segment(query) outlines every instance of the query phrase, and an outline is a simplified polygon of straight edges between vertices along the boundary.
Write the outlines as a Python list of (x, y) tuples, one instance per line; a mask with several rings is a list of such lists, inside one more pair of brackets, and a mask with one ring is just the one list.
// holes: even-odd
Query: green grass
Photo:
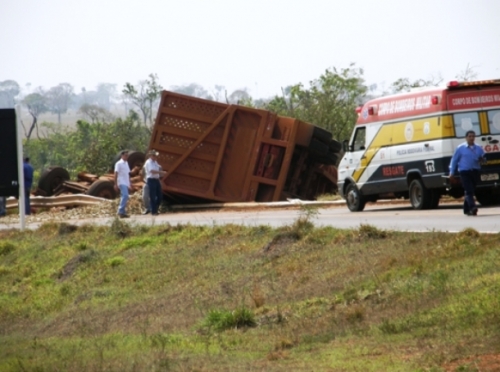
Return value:
[(470, 228), (454, 235), (440, 232), (406, 233), (380, 230), (370, 225), (362, 225), (356, 229), (315, 228), (310, 221), (315, 211), (307, 209), (295, 223), (284, 228), (229, 226), (138, 226), (116, 219), (108, 226), (72, 226), (52, 223), (43, 225), (36, 231), (0, 231), (0, 371), (393, 371), (474, 371), (472, 358), (500, 353), (500, 251), (497, 235), (480, 234)]

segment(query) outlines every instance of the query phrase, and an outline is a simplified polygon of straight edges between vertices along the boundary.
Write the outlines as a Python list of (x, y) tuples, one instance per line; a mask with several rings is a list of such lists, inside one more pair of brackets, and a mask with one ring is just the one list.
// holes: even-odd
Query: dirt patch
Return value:
[(96, 252), (92, 250), (88, 250), (79, 254), (68, 261), (59, 274), (58, 279), (60, 283), (66, 280), (71, 277), (78, 267), (81, 264), (90, 260), (96, 253)]
[(282, 233), (275, 236), (272, 241), (267, 244), (262, 248), (261, 252), (269, 255), (272, 257), (278, 257), (290, 246), (300, 240), (300, 236), (295, 232), (285, 232), (287, 233)]
[(487, 354), (481, 355), (473, 356), (455, 361), (447, 364), (443, 366), (444, 370), (447, 372), (465, 371), (496, 372), (500, 371), (500, 354)]

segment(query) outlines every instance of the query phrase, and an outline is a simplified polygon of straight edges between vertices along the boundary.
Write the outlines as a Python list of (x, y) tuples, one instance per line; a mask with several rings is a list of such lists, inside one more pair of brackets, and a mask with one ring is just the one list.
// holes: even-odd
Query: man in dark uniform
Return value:
[(25, 199), (25, 212), (26, 216), (31, 214), (30, 199), (31, 188), (32, 186), (34, 169), (33, 168), (29, 162), (29, 157), (25, 157), (24, 159), (23, 168), (24, 177)]

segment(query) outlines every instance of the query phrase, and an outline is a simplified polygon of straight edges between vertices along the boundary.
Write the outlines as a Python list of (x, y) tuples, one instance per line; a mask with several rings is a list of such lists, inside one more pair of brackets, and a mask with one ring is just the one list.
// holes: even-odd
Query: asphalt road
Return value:
[[(500, 233), (500, 206), (479, 209), (478, 217), (465, 216), (462, 212), (460, 203), (440, 205), (439, 209), (422, 211), (413, 210), (408, 204), (390, 205), (375, 204), (367, 206), (363, 212), (352, 213), (343, 205), (324, 208), (319, 208), (317, 213), (311, 220), (316, 226), (333, 226), (339, 228), (356, 228), (363, 224), (373, 225), (380, 229), (417, 232), (438, 231), (458, 232), (466, 228), (473, 228), (479, 232), (490, 233)], [(173, 225), (181, 224), (204, 225), (244, 224), (249, 226), (266, 225), (274, 227), (292, 224), (300, 216), (301, 212), (299, 208), (277, 209), (252, 208), (244, 210), (210, 210), (168, 213), (153, 217), (149, 215), (145, 216), (139, 215), (133, 216), (125, 221), (133, 223), (146, 224), (160, 224), (169, 223)], [(110, 224), (112, 217), (95, 219), (71, 220), (66, 222), (74, 224), (94, 223), (99, 224)], [(0, 229), (11, 228), (19, 228), (19, 225), (2, 225), (0, 220)], [(41, 223), (28, 223), (26, 228), (37, 228)]]
[[(500, 207), (480, 208), (478, 216), (472, 217), (464, 215), (460, 204), (446, 204), (434, 210), (421, 211), (413, 210), (410, 206), (402, 205), (393, 206), (383, 205), (375, 205), (367, 206), (363, 212), (353, 213), (343, 206), (318, 209), (318, 214), (310, 220), (317, 226), (333, 226), (339, 228), (356, 228), (363, 224), (373, 225), (380, 229), (417, 232), (438, 231), (458, 232), (466, 228), (473, 228), (480, 232), (491, 233), (500, 233)], [(300, 209), (289, 210), (232, 211), (183, 213), (170, 215), (159, 216), (158, 222), (168, 222), (172, 224), (183, 223), (210, 225), (219, 225), (233, 223), (253, 226), (262, 225), (269, 225), (275, 227), (292, 224), (300, 215)]]

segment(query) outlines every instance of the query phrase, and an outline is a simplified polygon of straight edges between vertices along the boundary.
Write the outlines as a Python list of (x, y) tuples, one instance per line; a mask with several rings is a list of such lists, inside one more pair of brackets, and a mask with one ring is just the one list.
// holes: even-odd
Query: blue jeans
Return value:
[(465, 196), (464, 200), (463, 211), (466, 214), (473, 211), (475, 209), (477, 209), (474, 198), (474, 194), (477, 182), (479, 175), (479, 170), (472, 170), (470, 171), (459, 171), (460, 175), (461, 181)]
[(151, 212), (150, 198), (149, 187), (147, 183), (145, 183), (143, 187), (142, 195), (144, 208), (147, 210), (145, 211)]
[(118, 214), (123, 215), (127, 214), (126, 213), (126, 208), (129, 197), (129, 193), (128, 186), (124, 185), (119, 185), (120, 195), (120, 202), (118, 210)]
[(148, 178), (147, 180), (147, 184), (149, 189), (150, 203), (150, 209), (152, 214), (157, 214), (162, 200), (162, 195), (161, 184), (159, 179), (152, 178)]

